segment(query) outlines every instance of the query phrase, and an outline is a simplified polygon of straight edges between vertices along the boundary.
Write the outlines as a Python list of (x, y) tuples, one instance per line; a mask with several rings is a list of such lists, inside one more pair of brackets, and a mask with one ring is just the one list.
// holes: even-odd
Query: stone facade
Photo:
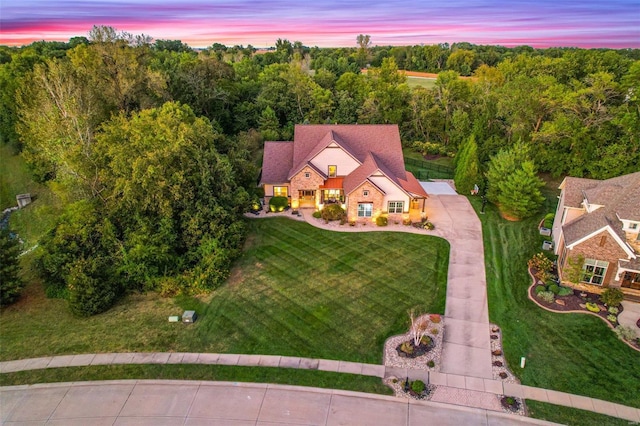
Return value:
[(627, 257), (626, 253), (614, 239), (614, 237), (607, 231), (602, 231), (585, 241), (577, 245), (571, 250), (569, 250), (562, 267), (568, 265), (568, 257), (574, 259), (581, 255), (586, 259), (594, 259), (609, 262), (602, 286), (607, 287), (611, 285), (618, 286), (618, 284), (614, 281), (617, 268), (618, 260)]
[[(384, 194), (375, 186), (368, 181), (366, 181), (348, 194), (347, 207), (347, 217), (350, 222), (362, 222), (371, 221), (381, 213), (385, 209), (384, 202)], [(373, 203), (373, 213), (372, 218), (358, 217), (358, 203)], [(368, 191), (368, 195), (364, 197), (364, 191)]]
[[(299, 190), (316, 190), (316, 199), (315, 204), (317, 205), (319, 201), (319, 186), (324, 185), (324, 178), (316, 171), (312, 167), (306, 166), (299, 172), (293, 176), (290, 182), (290, 187), (291, 203), (293, 207), (298, 205)], [(305, 177), (308, 172), (309, 178)]]

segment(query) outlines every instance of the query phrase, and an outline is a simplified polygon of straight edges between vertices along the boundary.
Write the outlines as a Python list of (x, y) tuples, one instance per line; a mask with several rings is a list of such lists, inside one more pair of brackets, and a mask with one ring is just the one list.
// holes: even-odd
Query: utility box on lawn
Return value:
[(197, 316), (196, 312), (192, 310), (184, 311), (184, 312), (182, 316), (182, 322), (185, 323), (192, 323), (196, 321), (197, 317)]
[(545, 250), (552, 250), (553, 248), (553, 242), (551, 241), (544, 241), (542, 245), (542, 249)]

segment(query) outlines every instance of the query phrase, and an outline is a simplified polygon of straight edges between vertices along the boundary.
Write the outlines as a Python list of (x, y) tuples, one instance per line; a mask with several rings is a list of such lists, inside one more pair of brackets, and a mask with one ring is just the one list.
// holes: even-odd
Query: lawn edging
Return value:
[[(608, 321), (599, 315), (595, 313), (591, 312), (587, 310), (554, 310), (544, 306), (537, 301), (532, 295), (532, 289), (537, 285), (537, 280), (532, 273), (530, 268), (527, 268), (529, 275), (532, 279), (532, 284), (528, 287), (527, 291), (527, 295), (530, 300), (534, 302), (537, 306), (549, 312), (561, 314), (569, 314), (573, 313), (582, 314), (588, 314), (598, 318), (604, 322), (612, 331), (616, 328)], [(619, 339), (623, 342), (628, 346), (638, 352), (640, 352), (640, 349), (636, 347), (627, 341), (622, 339)]]

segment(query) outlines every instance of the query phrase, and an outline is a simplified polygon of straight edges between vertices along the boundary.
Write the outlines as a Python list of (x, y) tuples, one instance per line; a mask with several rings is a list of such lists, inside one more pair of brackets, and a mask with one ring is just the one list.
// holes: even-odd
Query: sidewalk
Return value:
[[(640, 422), (640, 409), (635, 408), (597, 399), (490, 379), (442, 373), (386, 367), (381, 365), (319, 359), (264, 355), (218, 354), (204, 353), (110, 353), (106, 354), (91, 354), (47, 357), (0, 362), (0, 373), (62, 367), (123, 364), (210, 364), (240, 366), (258, 366), (317, 370), (377, 377), (382, 378), (392, 376), (400, 378), (408, 377), (412, 380), (420, 379), (428, 384), (496, 395), (507, 395), (581, 409), (624, 419), (633, 422)], [(464, 405), (464, 393), (457, 393), (459, 399), (447, 400), (447, 404)], [(384, 397), (401, 401), (402, 399), (391, 397)], [(11, 389), (16, 387), (7, 387), (0, 390)]]
[(232, 425), (239, 426), (276, 424), (317, 425), (417, 425), (422, 424), (455, 425), (470, 424), (486, 426), (503, 424), (548, 425), (552, 423), (500, 413), (464, 407), (457, 407), (431, 402), (400, 400), (393, 397), (346, 391), (266, 384), (188, 381), (123, 380), (119, 381), (51, 384), (0, 388), (0, 420), (2, 424), (17, 424), (68, 425), (73, 424), (112, 425)]

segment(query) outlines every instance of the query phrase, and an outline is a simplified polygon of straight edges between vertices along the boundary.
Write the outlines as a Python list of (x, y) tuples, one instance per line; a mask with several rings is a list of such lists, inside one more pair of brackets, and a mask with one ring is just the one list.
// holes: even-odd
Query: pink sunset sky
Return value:
[(157, 39), (181, 40), (193, 47), (206, 47), (216, 42), (229, 45), (273, 46), (278, 38), (301, 41), (304, 45), (326, 47), (355, 46), (358, 33), (369, 34), (374, 45), (405, 45), (468, 41), (475, 44), (528, 45), (535, 47), (564, 46), (626, 48), (640, 48), (640, 4), (638, 0), (582, 1), (520, 0), (456, 0), (436, 2), (399, 0), (395, 1), (367, 0), (316, 0), (311, 2), (283, 0), (187, 0), (183, 1), (154, 0), (62, 0), (3, 0), (0, 12), (0, 45), (24, 45), (37, 40), (66, 41), (75, 36), (86, 36), (93, 25), (108, 25), (133, 34), (145, 34)]

